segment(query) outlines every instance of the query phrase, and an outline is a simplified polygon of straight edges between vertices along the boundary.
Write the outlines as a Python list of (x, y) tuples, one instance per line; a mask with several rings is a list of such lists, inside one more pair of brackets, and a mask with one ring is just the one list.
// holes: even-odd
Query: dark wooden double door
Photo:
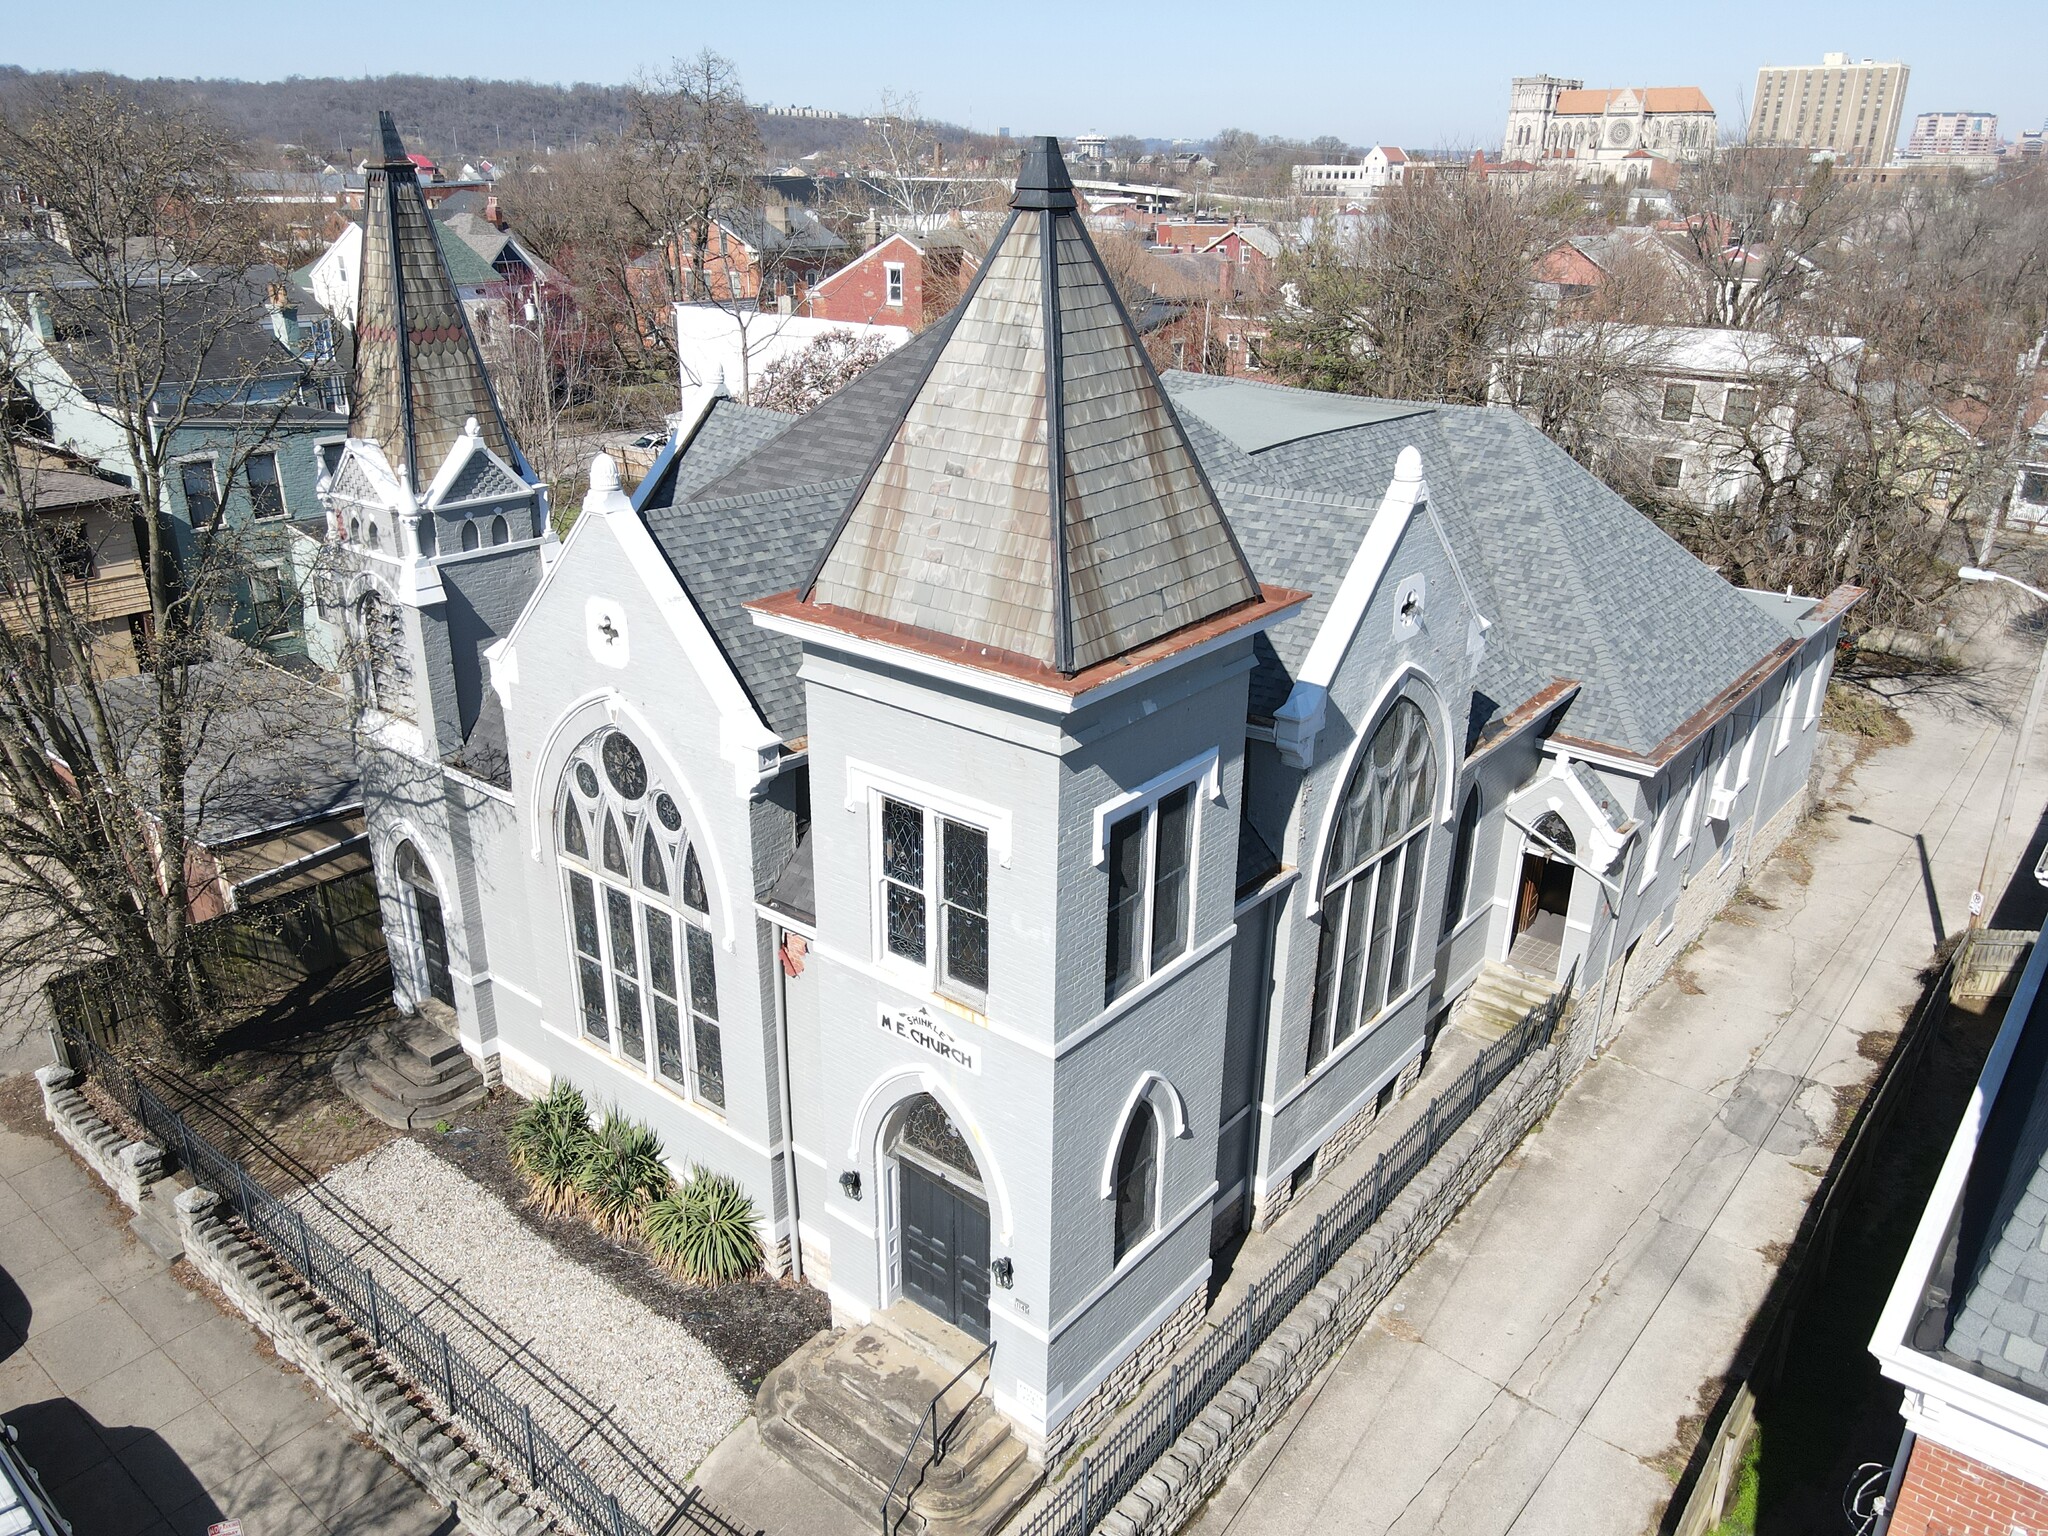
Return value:
[(989, 1332), (988, 1304), (990, 1248), (989, 1212), (985, 1202), (907, 1158), (899, 1160), (901, 1199), (903, 1290), (907, 1298), (979, 1340), (987, 1340)]

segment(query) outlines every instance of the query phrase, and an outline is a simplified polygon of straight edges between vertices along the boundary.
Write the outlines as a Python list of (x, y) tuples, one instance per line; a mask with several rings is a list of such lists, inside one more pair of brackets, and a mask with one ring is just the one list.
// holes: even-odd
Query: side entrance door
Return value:
[(981, 1340), (988, 1339), (989, 1214), (986, 1205), (908, 1159), (899, 1158), (904, 1295), (942, 1319)]

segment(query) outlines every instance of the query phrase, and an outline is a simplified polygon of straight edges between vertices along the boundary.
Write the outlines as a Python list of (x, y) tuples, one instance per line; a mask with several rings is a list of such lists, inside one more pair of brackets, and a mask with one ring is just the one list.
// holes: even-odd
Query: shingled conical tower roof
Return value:
[(1056, 140), (1046, 137), (1030, 151), (1004, 226), (961, 304), (923, 382), (851, 504), (803, 600), (1031, 659), (1068, 676), (1260, 598), (1260, 591), (1083, 224)]
[(378, 443), (392, 469), (403, 469), (415, 494), (433, 479), (472, 417), (478, 422), (484, 443), (508, 463), (523, 467), (492, 393), (488, 377), (436, 236), (417, 175), (389, 112), (379, 112), (379, 151), (367, 171), (365, 236), (357, 313), (355, 374), (350, 436)]

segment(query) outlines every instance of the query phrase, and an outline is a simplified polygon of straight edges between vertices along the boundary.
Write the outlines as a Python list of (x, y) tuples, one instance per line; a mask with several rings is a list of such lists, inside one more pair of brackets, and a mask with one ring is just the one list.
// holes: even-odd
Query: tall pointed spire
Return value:
[(351, 436), (377, 442), (393, 469), (403, 469), (415, 493), (421, 492), (439, 470), (472, 417), (477, 421), (485, 444), (510, 464), (521, 464), (490, 387), (486, 371), (442, 253), (412, 162), (389, 112), (379, 112), (377, 157), (367, 172), (364, 248), (359, 291)]
[(1029, 151), (1006, 222), (962, 302), (921, 386), (854, 499), (803, 600), (1031, 659), (1069, 676), (1260, 598), (1261, 593), (1080, 218), (1075, 194), (1056, 140), (1047, 137)]

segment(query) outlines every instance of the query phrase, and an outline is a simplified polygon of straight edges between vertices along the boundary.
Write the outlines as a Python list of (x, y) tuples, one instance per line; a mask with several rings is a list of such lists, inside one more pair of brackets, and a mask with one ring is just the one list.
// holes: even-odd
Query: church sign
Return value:
[(955, 1066), (977, 1075), (980, 1071), (979, 1054), (975, 1046), (961, 1039), (943, 1023), (933, 1018), (923, 1007), (907, 1010), (885, 1008), (881, 1010), (880, 1021), (883, 1032), (905, 1041)]

